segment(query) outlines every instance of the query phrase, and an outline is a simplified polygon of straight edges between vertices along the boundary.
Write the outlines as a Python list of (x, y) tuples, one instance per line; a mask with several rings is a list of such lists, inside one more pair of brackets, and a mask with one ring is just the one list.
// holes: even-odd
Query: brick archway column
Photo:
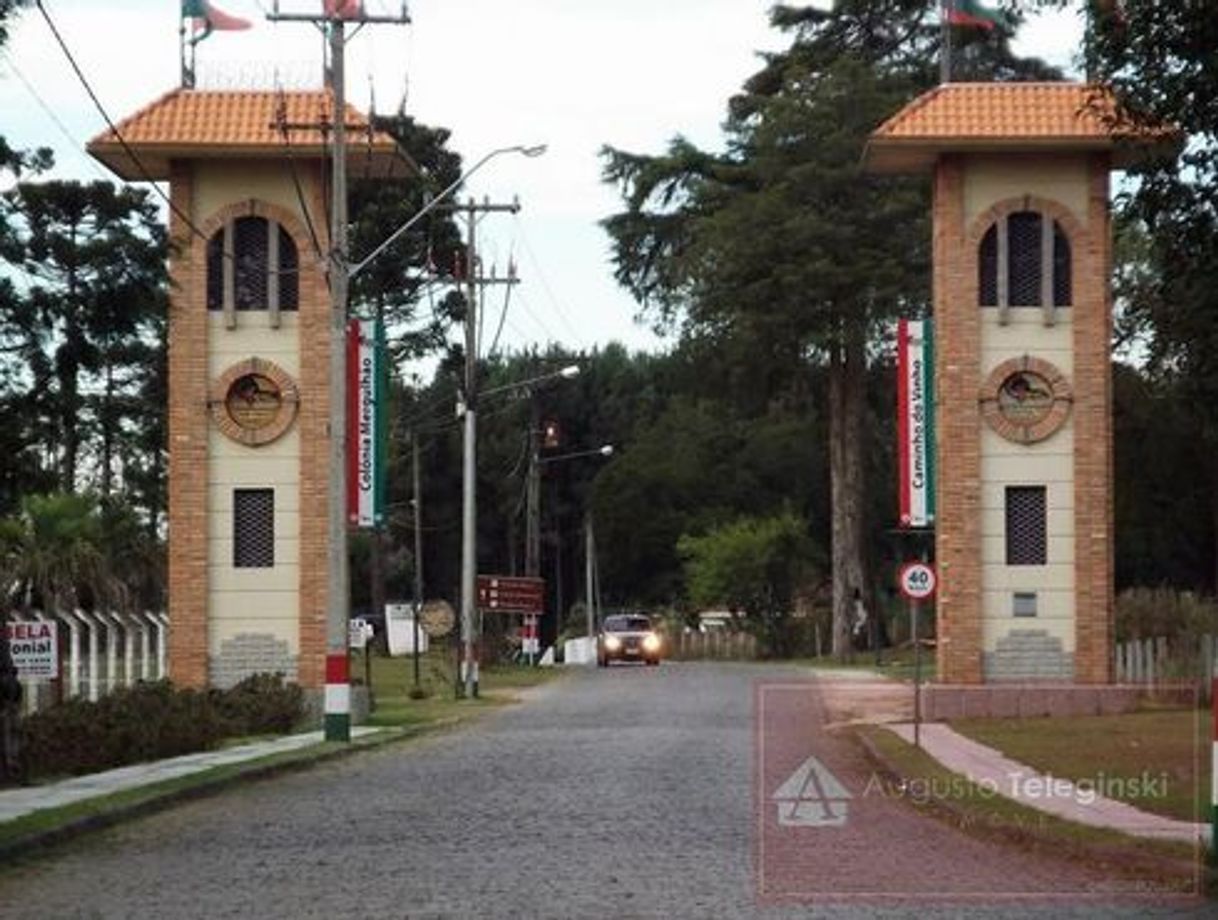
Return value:
[(176, 162), (171, 166), (170, 193), (175, 207), (170, 216), (170, 237), (177, 251), (171, 262), (171, 285), (169, 301), (169, 393), (168, 426), (169, 478), (168, 487), (169, 525), (168, 591), (169, 609), (168, 661), (170, 678), (180, 686), (203, 688), (208, 682), (207, 566), (208, 540), (207, 500), (208, 426), (208, 319), (205, 303), (206, 270), (205, 244), (193, 237), (191, 229), (180, 215), (192, 213), (193, 175), (188, 164)]
[(1097, 153), (1089, 162), (1088, 227), (1087, 241), (1081, 253), (1076, 250), (1074, 287), (1075, 295), (1073, 341), (1076, 402), (1074, 413), (1075, 453), (1075, 529), (1076, 629), (1075, 680), (1096, 685), (1113, 681), (1112, 646), (1114, 638), (1114, 536), (1113, 513), (1112, 373), (1110, 344), (1112, 340), (1110, 211), (1109, 204), (1109, 156)]
[(960, 156), (944, 155), (938, 160), (935, 173), (933, 229), (937, 455), (938, 483), (936, 526), (936, 560), (940, 582), (937, 594), (938, 680), (944, 683), (980, 683), (982, 679), (982, 640), (980, 546), (980, 413), (977, 396), (980, 367), (980, 318), (976, 303), (972, 257), (960, 247), (967, 234), (964, 224), (964, 162)]

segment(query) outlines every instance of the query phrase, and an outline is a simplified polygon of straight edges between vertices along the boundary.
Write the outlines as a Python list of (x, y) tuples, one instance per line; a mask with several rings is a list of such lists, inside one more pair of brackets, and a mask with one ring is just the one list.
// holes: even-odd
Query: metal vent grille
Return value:
[(1042, 254), (1042, 216), (1037, 212), (1020, 212), (1008, 216), (1009, 306), (1041, 306)]
[(1006, 488), (1006, 561), (1008, 565), (1045, 565), (1047, 560), (1047, 528), (1046, 489), (1042, 486), (1015, 486)]
[(1054, 226), (1053, 287), (1055, 306), (1067, 306), (1072, 304), (1072, 266), (1071, 249), (1069, 241), (1061, 227), (1055, 221)]
[(244, 217), (234, 222), (234, 256), (235, 260), (234, 285), (234, 305), (237, 310), (257, 310), (266, 309), (268, 305), (268, 282), (269, 252), (267, 220), (257, 217)]
[(299, 275), (298, 270), (298, 257), (295, 244), (291, 235), (280, 225), (278, 229), (279, 279), (279, 309), (287, 311), (298, 310)]
[(997, 225), (989, 227), (982, 240), (979, 251), (979, 302), (981, 306), (998, 306), (997, 274), (998, 256)]
[(207, 309), (212, 310), (221, 310), (223, 306), (224, 267), (223, 260), (224, 230), (220, 230), (208, 241), (206, 254), (207, 262)]
[(233, 565), (237, 568), (268, 568), (274, 566), (274, 491), (270, 489), (234, 489), (233, 528)]

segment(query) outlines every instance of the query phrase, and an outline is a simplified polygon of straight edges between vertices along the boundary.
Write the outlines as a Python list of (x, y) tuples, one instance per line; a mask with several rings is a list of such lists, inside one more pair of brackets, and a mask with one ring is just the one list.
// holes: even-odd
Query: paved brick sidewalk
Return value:
[[(998, 751), (961, 735), (943, 723), (926, 723), (921, 726), (920, 739), (923, 750), (951, 771), (964, 775), (974, 782), (1027, 806), (1076, 823), (1119, 831), (1133, 836), (1182, 841), (1192, 843), (1200, 839), (1208, 841), (1210, 833), (1209, 825), (1174, 819), (1144, 812), (1128, 804), (1101, 796), (1095, 791), (1062, 778), (1043, 775), (1031, 767), (1007, 757)], [(913, 724), (904, 723), (885, 726), (907, 742), (913, 742)]]
[[(324, 740), (322, 731), (315, 731), (213, 751), (191, 754), (160, 761), (138, 764), (52, 783), (0, 791), (0, 824), (41, 810), (63, 806), (202, 772), (215, 767), (245, 762), (318, 744)], [(374, 733), (379, 729), (368, 727), (356, 727), (351, 730), (353, 738)]]

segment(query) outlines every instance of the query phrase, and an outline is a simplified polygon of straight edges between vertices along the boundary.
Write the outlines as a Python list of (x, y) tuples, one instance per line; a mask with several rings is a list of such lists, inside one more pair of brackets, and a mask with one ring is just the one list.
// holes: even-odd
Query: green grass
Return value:
[(1189, 821), (1208, 821), (1211, 790), (1210, 720), (1201, 710), (1156, 708), (1121, 715), (1018, 719), (962, 720), (951, 723), (954, 729), (1044, 773), (1076, 781), (1094, 782), (1099, 793), (1153, 813)]
[[(843, 662), (831, 656), (796, 658), (790, 663), (826, 670), (869, 671), (898, 680), (914, 680), (914, 656), (912, 647), (894, 649), (883, 649), (880, 666), (876, 667), (874, 651), (855, 652)], [(926, 682), (934, 680), (936, 672), (935, 653), (933, 649), (922, 648), (920, 667), (921, 681)]]
[(1077, 824), (1028, 807), (983, 788), (942, 766), (939, 762), (884, 728), (866, 725), (856, 730), (878, 756), (882, 767), (893, 770), (887, 790), (929, 816), (948, 821), (968, 834), (1015, 843), (1025, 848), (1076, 859), (1110, 870), (1114, 877), (1146, 880), (1183, 892), (1194, 890), (1199, 853), (1194, 846), (1182, 843), (1132, 838), (1116, 831)]
[[(455, 665), (449, 648), (436, 648), (420, 658), (420, 687), (423, 697), (416, 699), (411, 696), (414, 686), (412, 657), (392, 658), (372, 654), (370, 658), (372, 685), (375, 707), (367, 723), (376, 726), (406, 726), (430, 723), (440, 719), (462, 719), (481, 710), (517, 700), (519, 691), (554, 679), (562, 672), (556, 669), (513, 665), (488, 666), (480, 670), (479, 699), (456, 699), (454, 692)], [(362, 682), (366, 672), (363, 653), (352, 653), (352, 679)]]

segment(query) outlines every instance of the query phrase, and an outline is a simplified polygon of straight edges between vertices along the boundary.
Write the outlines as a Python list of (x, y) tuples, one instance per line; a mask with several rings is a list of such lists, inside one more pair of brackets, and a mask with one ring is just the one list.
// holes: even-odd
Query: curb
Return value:
[[(1016, 844), (1040, 852), (1095, 864), (1097, 860), (1130, 868), (1139, 867), (1153, 872), (1180, 873), (1185, 867), (1196, 882), (1196, 891), (1181, 893), (1186, 897), (1194, 896), (1205, 897), (1205, 870), (1200, 852), (1196, 860), (1185, 860), (1138, 849), (1145, 842), (1128, 834), (1128, 845), (1101, 842), (1084, 844), (1048, 834), (1037, 833), (1025, 827), (979, 822), (964, 808), (937, 795), (918, 808), (937, 819), (948, 821), (963, 833), (976, 837)], [(898, 767), (861, 731), (855, 730), (851, 733), (886, 780), (907, 784), (912, 779)], [(1122, 833), (1113, 828), (1112, 833)]]
[[(208, 777), (208, 771), (221, 768), (213, 767), (192, 776), (198, 780), (197, 784), (160, 793), (152, 792), (147, 799), (126, 804), (114, 804), (96, 813), (73, 819), (51, 828), (0, 841), (0, 860), (10, 866), (33, 854), (78, 838), (82, 835), (115, 826), (130, 819), (157, 813), (179, 803), (206, 798), (250, 780), (260, 781), (291, 773), (301, 772), (330, 761), (419, 737), (451, 727), (461, 721), (454, 717), (426, 724), (385, 729), (347, 747), (316, 751), (311, 756), (306, 753), (314, 747), (302, 748), (292, 752), (301, 756), (277, 762), (261, 763), (256, 759), (235, 765), (236, 771), (220, 776)], [(282, 755), (268, 754), (264, 759)]]

